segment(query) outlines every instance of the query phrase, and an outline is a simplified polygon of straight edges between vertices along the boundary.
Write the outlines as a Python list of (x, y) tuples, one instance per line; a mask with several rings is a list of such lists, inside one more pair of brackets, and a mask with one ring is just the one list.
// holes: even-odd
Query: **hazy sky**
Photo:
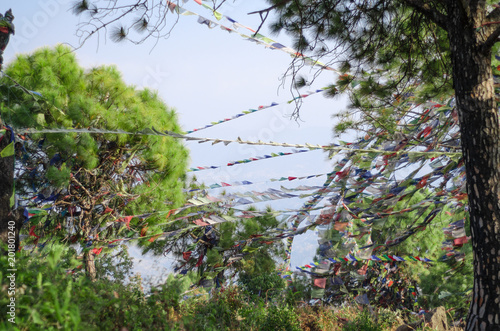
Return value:
[[(82, 66), (89, 68), (93, 66), (114, 64), (118, 67), (127, 83), (156, 89), (167, 104), (177, 110), (183, 130), (191, 130), (237, 114), (249, 109), (276, 102), (280, 105), (207, 129), (195, 134), (200, 137), (235, 139), (239, 136), (243, 139), (295, 143), (327, 144), (332, 142), (332, 115), (346, 106), (338, 100), (325, 99), (320, 93), (306, 98), (301, 109), (301, 121), (290, 120), (289, 115), (295, 106), (286, 102), (292, 98), (290, 91), (291, 80), (281, 81), (292, 59), (288, 54), (277, 50), (272, 50), (245, 40), (238, 35), (197, 23), (197, 17), (171, 14), (167, 18), (168, 25), (177, 21), (168, 39), (150, 40), (138, 46), (126, 41), (118, 44), (106, 39), (104, 34), (93, 38), (75, 52)], [(52, 46), (62, 42), (78, 47), (77, 24), (84, 19), (72, 15), (70, 9), (72, 0), (43, 0), (35, 1), (3, 0), (0, 12), (12, 8), (15, 18), (16, 32), (4, 54), (4, 64), (12, 61), (17, 53), (31, 52), (42, 46)], [(248, 164), (195, 173), (206, 184), (247, 180), (261, 183), (254, 186), (243, 186), (240, 191), (253, 190), (260, 191), (277, 186), (265, 181), (271, 178), (319, 174), (331, 171), (332, 165), (321, 150), (260, 161)], [(191, 166), (220, 166), (229, 162), (274, 152), (288, 152), (288, 148), (236, 145), (185, 143), (191, 149)], [(260, 23), (259, 16), (246, 14), (266, 7), (265, 1), (228, 0), (218, 11), (245, 25), (256, 29)], [(314, 253), (316, 244), (312, 233), (295, 239), (292, 261), (293, 266), (309, 262)], [(182, 7), (215, 21), (210, 11), (191, 0)], [(324, 72), (309, 90), (315, 90), (335, 81), (335, 73)], [(299, 208), (306, 200), (292, 199), (273, 204), (274, 208)], [(265, 25), (261, 33), (285, 45), (290, 46), (290, 39), (285, 35), (271, 35)], [(290, 187), (301, 185), (321, 185), (325, 177), (314, 180), (278, 183)], [(302, 74), (315, 73), (306, 68)], [(239, 30), (247, 35), (249, 31)]]

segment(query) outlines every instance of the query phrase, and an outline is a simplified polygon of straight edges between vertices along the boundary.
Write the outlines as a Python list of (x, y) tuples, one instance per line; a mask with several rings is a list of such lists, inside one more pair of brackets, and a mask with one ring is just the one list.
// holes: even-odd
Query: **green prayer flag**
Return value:
[(325, 291), (325, 289), (312, 289), (311, 292), (311, 298), (323, 298)]
[(223, 16), (222, 14), (214, 10), (213, 13), (214, 17), (218, 20), (221, 20)]
[(252, 247), (246, 246), (245, 247), (243, 250), (243, 252), (253, 253), (254, 252), (258, 250), (260, 248), (256, 247)]
[(14, 147), (14, 143), (13, 141), (3, 149), (0, 153), (0, 157), (4, 158), (5, 157), (9, 157), (14, 155), (15, 148)]
[(11, 197), (10, 200), (10, 208), (13, 208), (15, 204), (15, 191), (14, 189)]

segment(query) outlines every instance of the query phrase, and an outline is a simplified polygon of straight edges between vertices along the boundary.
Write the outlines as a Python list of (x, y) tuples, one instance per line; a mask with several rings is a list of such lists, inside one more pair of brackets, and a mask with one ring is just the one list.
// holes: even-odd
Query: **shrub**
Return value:
[(288, 305), (273, 305), (268, 308), (267, 313), (265, 317), (262, 322), (260, 330), (266, 331), (279, 330), (288, 331), (301, 330), (300, 326), (299, 317), (296, 313), (294, 309)]

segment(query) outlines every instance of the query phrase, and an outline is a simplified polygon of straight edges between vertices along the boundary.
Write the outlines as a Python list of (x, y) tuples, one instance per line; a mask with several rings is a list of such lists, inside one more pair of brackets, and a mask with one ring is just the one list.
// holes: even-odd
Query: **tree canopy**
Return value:
[[(30, 207), (43, 206), (40, 217), (33, 219), (31, 233), (42, 231), (46, 233), (62, 232), (62, 237), (71, 242), (78, 240), (88, 249), (96, 249), (100, 246), (99, 242), (113, 237), (119, 229), (114, 224), (121, 219), (130, 229), (130, 224), (140, 223), (143, 229), (164, 219), (157, 212), (180, 206), (184, 201), (183, 190), (188, 153), (182, 143), (170, 137), (68, 133), (64, 134), (35, 134), (22, 137), (16, 145), (17, 163), (17, 192), (21, 199), (21, 205)], [(139, 90), (124, 83), (118, 70), (114, 67), (102, 66), (86, 71), (78, 65), (76, 58), (68, 47), (42, 48), (31, 55), (21, 55), (6, 68), (1, 87), (2, 102), (1, 115), (4, 120), (15, 128), (82, 128), (91, 127), (112, 130), (119, 129), (133, 131), (154, 127), (175, 132), (181, 132), (174, 110), (168, 108), (155, 92), (147, 89)]]

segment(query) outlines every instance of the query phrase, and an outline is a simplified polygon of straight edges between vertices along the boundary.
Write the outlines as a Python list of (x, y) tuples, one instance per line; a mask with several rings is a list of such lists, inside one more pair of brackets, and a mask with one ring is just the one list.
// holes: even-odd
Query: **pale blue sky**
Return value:
[[(99, 41), (95, 37), (75, 52), (83, 67), (110, 64), (115, 64), (121, 71), (126, 82), (141, 87), (145, 86), (157, 89), (166, 103), (177, 110), (183, 130), (191, 130), (237, 114), (248, 109), (277, 102), (279, 106), (252, 114), (194, 134), (200, 137), (235, 139), (239, 136), (243, 139), (297, 143), (327, 144), (332, 142), (332, 115), (346, 107), (343, 102), (324, 98), (320, 93), (305, 99), (301, 111), (301, 122), (296, 122), (287, 117), (293, 110), (293, 105), (285, 103), (293, 97), (289, 90), (291, 79), (286, 80), (284, 87), (280, 86), (282, 77), (290, 63), (291, 57), (284, 52), (268, 49), (245, 40), (236, 34), (230, 34), (218, 28), (211, 29), (197, 23), (196, 16), (181, 16), (168, 39), (153, 40), (138, 46), (126, 41), (117, 45), (101, 35)], [(16, 35), (11, 37), (11, 41), (4, 54), (4, 64), (12, 61), (16, 53), (32, 52), (39, 47), (67, 43), (77, 46), (76, 26), (80, 19), (70, 13), (71, 0), (43, 0), (35, 1), (3, 0), (0, 12), (12, 8), (15, 17)], [(321, 150), (270, 159), (233, 167), (227, 167), (216, 170), (197, 172), (198, 178), (208, 184), (246, 180), (260, 182), (284, 176), (298, 176), (325, 173), (331, 171), (332, 165)], [(235, 145), (185, 143), (191, 149), (191, 166), (223, 165), (229, 162), (274, 152), (288, 152), (287, 148)], [(219, 11), (245, 25), (257, 28), (259, 24), (259, 16), (246, 14), (265, 7), (265, 1), (229, 0)], [(316, 243), (309, 234), (306, 238), (296, 238), (293, 251), (292, 264), (299, 265), (310, 262), (315, 250)], [(312, 86), (311, 91), (320, 88), (335, 80), (335, 73), (325, 71)], [(299, 208), (306, 200), (292, 199), (273, 204), (274, 208)], [(184, 7), (205, 17), (215, 20), (207, 10), (190, 0)], [(325, 177), (314, 180), (278, 183), (289, 187), (300, 185), (321, 185)], [(290, 39), (285, 35), (272, 36), (265, 25), (261, 33), (285, 45), (290, 46)], [(269, 183), (252, 186), (245, 186), (240, 190), (265, 190)], [(172, 14), (168, 19), (175, 20), (176, 16)], [(304, 74), (311, 72), (306, 67)]]

